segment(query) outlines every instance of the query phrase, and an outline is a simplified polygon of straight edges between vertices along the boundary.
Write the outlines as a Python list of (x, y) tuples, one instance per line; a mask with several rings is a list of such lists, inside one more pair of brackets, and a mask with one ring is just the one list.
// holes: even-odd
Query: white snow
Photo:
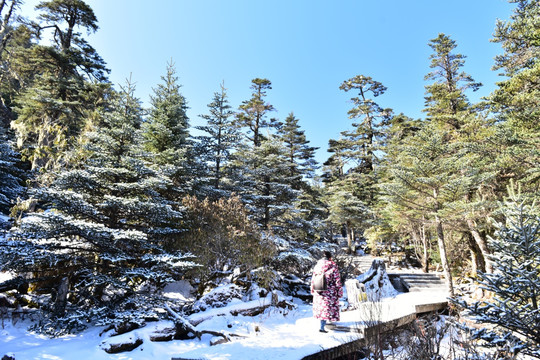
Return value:
[(184, 280), (173, 282), (166, 285), (163, 290), (163, 296), (172, 300), (189, 301), (194, 299), (193, 295), (194, 289), (188, 281)]
[[(177, 340), (165, 342), (150, 342), (149, 335), (159, 329), (172, 326), (172, 321), (163, 321), (150, 323), (145, 327), (123, 336), (139, 337), (145, 342), (133, 351), (116, 354), (109, 354), (102, 350), (102, 343), (117, 340), (100, 334), (103, 328), (92, 328), (80, 334), (51, 339), (26, 331), (29, 323), (21, 321), (14, 324), (6, 318), (0, 331), (0, 357), (11, 352), (17, 360), (52, 359), (57, 360), (80, 359), (107, 360), (114, 359), (118, 360), (169, 359), (176, 357), (191, 359), (199, 358), (216, 360), (245, 359), (273, 359), (296, 360), (324, 349), (331, 348), (353, 340), (357, 335), (350, 332), (331, 331), (327, 333), (319, 333), (319, 321), (312, 317), (312, 307), (298, 300), (288, 299), (298, 306), (292, 310), (268, 308), (263, 314), (253, 317), (231, 315), (231, 311), (267, 304), (271, 297), (247, 302), (233, 301), (225, 307), (209, 309), (191, 316), (190, 321), (197, 323), (196, 330), (211, 330), (238, 335), (229, 343), (214, 346), (210, 346), (210, 342), (216, 339), (209, 335), (203, 335), (201, 340)], [(441, 301), (445, 301), (445, 294), (437, 293), (406, 293), (381, 302), (382, 316), (386, 318), (403, 316), (413, 311), (416, 304)], [(356, 326), (361, 322), (364, 313), (360, 310), (342, 312), (339, 325)]]
[(0, 270), (0, 283), (7, 281), (14, 278), (14, 274), (13, 274), (9, 272), (1, 272)]

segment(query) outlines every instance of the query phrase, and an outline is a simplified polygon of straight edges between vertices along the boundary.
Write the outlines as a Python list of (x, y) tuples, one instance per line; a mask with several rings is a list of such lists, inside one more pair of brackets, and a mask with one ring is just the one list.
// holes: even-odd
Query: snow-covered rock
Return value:
[(193, 311), (197, 312), (200, 311), (204, 311), (210, 308), (220, 308), (225, 306), (231, 302), (234, 299), (240, 300), (243, 296), (243, 292), (241, 288), (234, 284), (227, 284), (225, 285), (219, 286), (208, 293), (202, 296), (193, 306)]
[(100, 348), (109, 354), (113, 354), (123, 352), (130, 351), (134, 349), (143, 344), (143, 340), (137, 332), (131, 332), (129, 333), (112, 337), (105, 340), (100, 344)]

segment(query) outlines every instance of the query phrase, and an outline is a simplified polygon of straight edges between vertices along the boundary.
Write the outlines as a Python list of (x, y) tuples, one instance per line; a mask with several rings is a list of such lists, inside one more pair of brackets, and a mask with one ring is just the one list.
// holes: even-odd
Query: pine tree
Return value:
[(24, 156), (31, 160), (33, 169), (50, 168), (61, 162), (64, 154), (74, 146), (72, 142), (81, 132), (85, 125), (85, 117), (91, 104), (85, 100), (95, 89), (93, 81), (104, 82), (108, 71), (102, 59), (96, 52), (76, 30), (77, 26), (92, 32), (97, 30), (97, 20), (93, 11), (87, 4), (80, 0), (53, 0), (40, 3), (36, 8), (44, 12), (38, 17), (43, 23), (33, 25), (39, 39), (43, 30), (54, 29), (52, 46), (38, 45), (34, 46), (28, 55), (27, 62), (34, 70), (35, 76), (31, 86), (25, 89), (16, 100), (18, 118), (11, 124), (17, 134), (19, 147)]
[(36, 283), (35, 290), (55, 293), (54, 303), (50, 305), (51, 314), (41, 326), (41, 330), (54, 334), (79, 330), (94, 321), (101, 324), (120, 322), (130, 319), (137, 321), (150, 314), (157, 315), (153, 309), (158, 299), (155, 290), (165, 283), (179, 278), (190, 265), (183, 254), (166, 251), (182, 231), (179, 227), (183, 217), (172, 204), (161, 195), (171, 184), (171, 179), (149, 168), (141, 158), (137, 136), (142, 120), (140, 103), (133, 95), (134, 88), (128, 83), (113, 100), (110, 112), (104, 114), (94, 133), (89, 133), (88, 156), (79, 169), (61, 171), (49, 187), (36, 189), (33, 193), (43, 210), (28, 214), (2, 247), (2, 269), (35, 275), (28, 280)]
[(378, 162), (376, 151), (380, 148), (384, 134), (383, 130), (392, 110), (382, 108), (368, 96), (376, 97), (385, 93), (387, 87), (367, 76), (359, 75), (343, 82), (340, 88), (346, 92), (353, 91), (358, 92), (358, 96), (352, 97), (351, 100), (354, 105), (348, 112), (350, 119), (358, 120), (351, 131), (343, 131), (339, 140), (330, 140), (328, 151), (334, 153), (325, 164), (326, 165), (324, 177), (328, 185), (328, 195), (327, 199), (330, 215), (328, 219), (332, 222), (345, 225), (349, 247), (351, 251), (357, 230), (361, 232), (374, 224), (374, 208), (377, 196), (375, 167)]
[(313, 178), (318, 167), (315, 158), (315, 152), (318, 148), (309, 146), (309, 140), (306, 139), (305, 133), (298, 124), (298, 120), (292, 112), (285, 118), (284, 123), (278, 128), (277, 134), (284, 144), (287, 150), (287, 156), (290, 169), (290, 177), (294, 179), (293, 187), (297, 190), (300, 190), (302, 182), (305, 178)]
[(413, 210), (424, 216), (436, 233), (441, 261), (444, 269), (449, 293), (453, 295), (453, 286), (451, 273), (447, 255), (447, 248), (444, 230), (444, 214), (448, 204), (458, 200), (463, 193), (464, 189), (460, 174), (455, 172), (454, 158), (448, 154), (454, 153), (454, 145), (450, 142), (451, 136), (448, 131), (443, 130), (431, 123), (426, 123), (419, 132), (400, 145), (400, 153), (389, 168), (388, 172), (390, 181), (381, 185), (384, 194), (384, 198), (388, 203), (397, 204), (401, 207)]
[(231, 156), (237, 144), (240, 139), (240, 135), (234, 121), (233, 117), (234, 113), (231, 109), (225, 87), (221, 83), (221, 91), (214, 93), (213, 101), (208, 106), (209, 114), (199, 115), (202, 119), (206, 120), (206, 124), (202, 126), (197, 126), (196, 129), (203, 131), (209, 135), (203, 135), (198, 137), (201, 157), (208, 170), (207, 180), (211, 189), (207, 191), (209, 194), (215, 193), (217, 197), (225, 195), (228, 187), (230, 187), (231, 177), (227, 172), (227, 166), (231, 161)]
[[(234, 183), (230, 190), (239, 194), (257, 223), (265, 230), (272, 230), (282, 235), (287, 227), (286, 223), (299, 192), (294, 190), (291, 184), (293, 183), (285, 146), (282, 140), (273, 133), (279, 125), (276, 119), (267, 119), (268, 112), (273, 111), (274, 107), (265, 101), (266, 90), (271, 89), (271, 82), (266, 79), (257, 78), (252, 80), (252, 97), (240, 105), (236, 118), (236, 123), (245, 137), (236, 147), (231, 168)], [(266, 134), (262, 133), (266, 130)]]
[(0, 125), (0, 184), (3, 184), (0, 187), (0, 214), (9, 214), (11, 207), (14, 206), (17, 200), (24, 197), (25, 189), (25, 180), (27, 177), (21, 166), (20, 155), (13, 148), (13, 143), (8, 136), (7, 129)]
[[(540, 141), (540, 81), (540, 45), (538, 41), (540, 30), (540, 2), (536, 0), (512, 0), (517, 5), (509, 21), (498, 21), (495, 31), (493, 41), (501, 44), (504, 53), (496, 57), (494, 70), (499, 70), (506, 78), (497, 84), (498, 88), (490, 96), (490, 103), (503, 129), (500, 133), (499, 144), (500, 148), (506, 150), (500, 158), (512, 158), (512, 162), (500, 163), (504, 178), (513, 178), (520, 181), (523, 185), (523, 194), (534, 198), (538, 190), (538, 184), (540, 180), (540, 168), (536, 165), (540, 160), (540, 151), (537, 146)], [(503, 192), (507, 182), (500, 185)]]
[(453, 51), (457, 46), (454, 40), (444, 34), (439, 34), (437, 38), (430, 40), (429, 45), (433, 49), (433, 53), (430, 57), (431, 62), (430, 68), (435, 69), (425, 76), (425, 80), (433, 80), (434, 82), (430, 85), (426, 86), (426, 106), (424, 110), (427, 114), (428, 119), (435, 122), (441, 126), (445, 126), (451, 129), (459, 130), (464, 122), (463, 116), (470, 108), (470, 104), (465, 94), (468, 89), (475, 91), (479, 89), (483, 84), (475, 82), (473, 78), (459, 69), (464, 66), (465, 56), (461, 54), (457, 54)]
[(180, 92), (181, 85), (179, 85), (174, 65), (171, 61), (167, 66), (167, 73), (162, 78), (162, 82), (154, 90), (154, 94), (151, 98), (151, 107), (149, 111), (149, 120), (142, 125), (142, 134), (144, 141), (144, 149), (150, 153), (152, 162), (173, 179), (174, 186), (177, 190), (170, 197), (176, 197), (190, 193), (193, 185), (193, 163), (192, 159), (193, 147), (189, 134), (189, 120), (186, 112), (188, 108), (185, 97)]
[(511, 127), (524, 135), (528, 133), (534, 135), (538, 139), (540, 128), (538, 120), (540, 116), (540, 104), (538, 100), (540, 96), (540, 45), (538, 41), (540, 30), (540, 2), (536, 0), (511, 0), (517, 5), (509, 21), (499, 20), (496, 25), (493, 42), (500, 43), (505, 52), (501, 55), (496, 56), (494, 70), (501, 70), (506, 79), (498, 83), (499, 88), (492, 93), (491, 100), (493, 105), (502, 118), (508, 121)]
[(318, 229), (321, 228), (321, 221), (324, 213), (322, 204), (318, 197), (317, 189), (313, 187), (313, 182), (309, 179), (314, 179), (316, 170), (318, 165), (315, 159), (315, 152), (318, 148), (309, 146), (309, 140), (306, 139), (305, 133), (301, 128), (295, 115), (291, 112), (279, 126), (277, 130), (277, 137), (284, 143), (289, 170), (288, 177), (292, 183), (288, 184), (299, 193), (294, 205), (294, 210), (288, 214), (292, 236), (300, 240), (313, 239), (317, 236)]
[(27, 63), (28, 55), (28, 49), (34, 45), (31, 32), (27, 26), (15, 23), (15, 19), (17, 18), (16, 11), (20, 2), (17, 0), (10, 2), (5, 2), (0, 3), (0, 14), (3, 18), (0, 28), (0, 120), (5, 127), (9, 128), (11, 121), (16, 117), (13, 111), (14, 103), (14, 99), (20, 92), (22, 86), (26, 86), (34, 76), (34, 69), (29, 67)]
[(13, 29), (12, 24), (16, 16), (16, 12), (22, 3), (22, 0), (0, 0), (0, 16), (1, 20), (0, 25), (0, 59), (1, 61), (4, 52), (11, 38), (13, 33)]
[(275, 128), (277, 125), (277, 121), (273, 118), (267, 119), (268, 112), (275, 111), (274, 107), (270, 104), (265, 102), (266, 90), (272, 89), (271, 85), (271, 81), (267, 79), (256, 78), (252, 80), (252, 86), (250, 87), (253, 91), (252, 96), (249, 100), (243, 101), (239, 108), (240, 111), (237, 113), (236, 118), (238, 125), (245, 130), (245, 135), (249, 142), (255, 147), (259, 147), (265, 136), (262, 130)]
[(434, 84), (427, 86), (426, 111), (430, 120), (450, 131), (451, 141), (456, 143), (455, 152), (453, 156), (455, 160), (455, 171), (461, 173), (464, 189), (463, 195), (460, 200), (453, 204), (454, 212), (448, 215), (446, 220), (454, 222), (461, 231), (471, 239), (469, 248), (474, 261), (481, 271), (492, 272), (491, 264), (488, 259), (490, 251), (487, 240), (488, 226), (485, 220), (494, 209), (496, 199), (492, 191), (486, 189), (495, 187), (500, 170), (492, 166), (498, 157), (499, 145), (494, 145), (494, 133), (493, 122), (481, 115), (475, 107), (471, 105), (466, 96), (466, 91), (470, 89), (475, 91), (482, 85), (474, 81), (472, 77), (464, 72), (460, 72), (460, 68), (464, 66), (464, 55), (453, 53), (457, 46), (454, 41), (444, 34), (440, 34), (436, 39), (431, 40), (430, 45), (434, 50), (431, 66), (435, 71), (427, 75), (426, 79), (436, 80)]
[(257, 148), (245, 147), (235, 154), (235, 168), (239, 174), (237, 188), (241, 189), (239, 193), (253, 217), (264, 230), (272, 230), (278, 234), (282, 234), (288, 229), (284, 216), (293, 210), (293, 205), (299, 192), (293, 189), (286, 154), (286, 150), (279, 138), (270, 134), (270, 137), (262, 141)]
[(510, 348), (514, 356), (518, 352), (536, 358), (540, 358), (540, 295), (540, 285), (538, 281), (540, 277), (540, 217), (536, 207), (524, 203), (520, 196), (512, 192), (509, 200), (505, 202), (501, 209), (504, 219), (496, 223), (497, 231), (490, 243), (493, 250), (492, 258), (496, 270), (490, 274), (480, 274), (478, 281), (482, 288), (493, 294), (493, 298), (472, 303), (468, 303), (462, 300), (454, 299), (457, 304), (466, 309), (469, 316), (473, 316), (480, 323), (494, 324), (495, 328), (485, 327), (473, 333), (476, 338), (486, 340), (489, 345)]
[(347, 150), (348, 156), (361, 162), (358, 166), (365, 168), (365, 173), (371, 173), (374, 168), (374, 164), (376, 160), (375, 155), (377, 148), (377, 141), (382, 143), (383, 129), (391, 113), (391, 109), (384, 109), (367, 96), (377, 97), (385, 93), (387, 88), (379, 82), (374, 80), (370, 77), (362, 75), (358, 75), (355, 77), (344, 81), (340, 87), (344, 92), (354, 91), (358, 91), (358, 96), (350, 98), (354, 106), (348, 112), (350, 119), (359, 119), (359, 123), (353, 123), (353, 131), (342, 133), (344, 139), (350, 143)]

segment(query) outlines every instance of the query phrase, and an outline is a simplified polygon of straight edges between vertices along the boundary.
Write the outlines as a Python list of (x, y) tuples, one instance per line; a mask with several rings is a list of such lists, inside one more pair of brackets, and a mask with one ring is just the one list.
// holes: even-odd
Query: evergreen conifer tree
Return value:
[(160, 194), (172, 184), (170, 179), (147, 166), (141, 157), (137, 136), (141, 121), (142, 110), (139, 101), (133, 95), (134, 88), (129, 83), (114, 99), (110, 112), (104, 114), (95, 132), (89, 133), (88, 154), (85, 163), (75, 170), (63, 170), (48, 187), (33, 190), (33, 194), (43, 209), (24, 216), (19, 225), (1, 248), (2, 270), (33, 274), (29, 281), (36, 283), (35, 290), (54, 293), (53, 302), (49, 308), (50, 314), (40, 326), (43, 331), (54, 334), (78, 330), (93, 322), (104, 324), (130, 320), (138, 321), (149, 314), (156, 315), (153, 308), (158, 300), (155, 290), (167, 282), (179, 278), (190, 264), (182, 254), (167, 250), (181, 231), (178, 226), (183, 216)]
[(279, 234), (283, 234), (287, 227), (284, 215), (293, 211), (293, 205), (300, 191), (295, 191), (291, 185), (290, 169), (287, 159), (286, 149), (280, 139), (272, 135), (270, 137), (261, 141), (260, 145), (254, 148), (246, 147), (238, 152), (235, 156), (235, 167), (240, 172), (238, 187), (242, 189), (239, 193), (253, 217), (264, 230), (272, 230)]
[[(502, 155), (498, 163), (501, 169), (501, 177), (506, 179), (511, 178), (518, 180), (523, 184), (522, 191), (524, 195), (534, 198), (538, 191), (538, 184), (540, 180), (540, 151), (538, 147), (540, 140), (540, 80), (540, 45), (538, 41), (540, 25), (540, 0), (512, 0), (516, 5), (514, 12), (509, 21), (498, 21), (495, 31), (493, 41), (501, 44), (504, 53), (496, 57), (494, 70), (499, 70), (506, 78), (497, 84), (498, 88), (493, 92), (490, 98), (492, 107), (503, 129), (499, 133), (498, 146), (507, 151), (501, 151)], [(506, 182), (501, 185), (501, 192), (505, 190)]]
[(450, 156), (454, 151), (453, 146), (450, 142), (450, 136), (448, 132), (441, 129), (431, 123), (426, 123), (419, 132), (402, 143), (400, 153), (388, 170), (389, 182), (381, 184), (385, 199), (388, 203), (395, 204), (407, 209), (413, 209), (417, 212), (424, 215), (425, 220), (429, 222), (436, 233), (441, 261), (445, 272), (448, 290), (452, 296), (454, 292), (451, 273), (447, 255), (447, 248), (444, 230), (444, 215), (445, 208), (448, 204), (458, 199), (463, 192), (463, 185), (460, 174), (454, 171), (454, 159)]
[(431, 85), (426, 86), (426, 107), (424, 111), (428, 114), (428, 119), (437, 126), (447, 130), (450, 136), (449, 140), (454, 144), (454, 153), (449, 155), (453, 156), (456, 174), (460, 174), (462, 179), (462, 197), (453, 204), (454, 211), (446, 214), (445, 219), (446, 223), (454, 222), (454, 227), (473, 240), (469, 242), (469, 247), (474, 260), (482, 271), (491, 271), (491, 264), (488, 260), (489, 252), (485, 222), (486, 217), (493, 208), (493, 199), (488, 192), (482, 192), (491, 179), (495, 178), (496, 172), (489, 165), (488, 161), (493, 159), (493, 149), (489, 142), (491, 135), (491, 124), (478, 113), (477, 109), (471, 105), (466, 95), (466, 91), (470, 89), (475, 91), (482, 85), (460, 69), (464, 66), (465, 56), (455, 53), (456, 43), (444, 34), (439, 34), (437, 38), (431, 40), (429, 45), (435, 52), (430, 56), (431, 62), (430, 67), (435, 70), (426, 76), (426, 80), (434, 80)]
[(209, 114), (199, 115), (202, 119), (206, 120), (206, 124), (202, 126), (197, 126), (196, 129), (203, 131), (208, 135), (198, 136), (201, 160), (205, 163), (208, 172), (207, 179), (209, 188), (207, 193), (220, 197), (226, 195), (231, 183), (230, 167), (227, 167), (231, 161), (232, 154), (236, 146), (240, 139), (240, 135), (238, 129), (234, 123), (233, 112), (230, 106), (225, 86), (221, 83), (221, 90), (214, 93), (213, 100), (208, 106)]
[(354, 130), (342, 133), (343, 139), (349, 143), (347, 150), (349, 158), (356, 158), (360, 163), (358, 166), (365, 168), (365, 173), (369, 175), (373, 171), (376, 160), (375, 153), (379, 144), (383, 141), (384, 129), (391, 113), (391, 109), (384, 109), (367, 96), (378, 97), (386, 92), (386, 87), (379, 82), (374, 80), (370, 77), (362, 75), (358, 75), (355, 77), (344, 81), (339, 88), (345, 92), (354, 91), (358, 91), (358, 96), (352, 97), (351, 100), (354, 105), (348, 112), (350, 119), (359, 119), (359, 123), (353, 123)]
[(539, 122), (540, 114), (540, 105), (538, 101), (540, 94), (540, 45), (538, 41), (540, 25), (540, 0), (511, 0), (517, 5), (509, 21), (499, 20), (496, 25), (493, 42), (500, 43), (504, 50), (503, 54), (496, 56), (494, 70), (500, 70), (506, 79), (498, 83), (499, 88), (494, 91), (491, 97), (492, 103), (501, 117), (509, 122), (510, 126), (523, 135), (530, 134), (538, 139), (540, 128)]
[(151, 98), (151, 107), (149, 111), (149, 120), (142, 125), (142, 136), (144, 140), (144, 148), (151, 156), (151, 161), (155, 164), (173, 180), (175, 191), (169, 196), (173, 198), (188, 194), (192, 190), (194, 163), (192, 158), (193, 150), (192, 142), (189, 136), (189, 120), (186, 112), (188, 108), (185, 97), (180, 92), (181, 85), (179, 85), (174, 65), (171, 61), (167, 66), (167, 73), (162, 78), (162, 82), (154, 90), (154, 94)]
[(43, 30), (53, 29), (52, 46), (35, 45), (29, 53), (26, 61), (34, 70), (35, 76), (31, 86), (25, 89), (16, 99), (18, 118), (11, 124), (17, 133), (18, 144), (24, 156), (31, 160), (33, 169), (50, 168), (56, 165), (69, 150), (74, 146), (73, 142), (81, 132), (85, 125), (85, 117), (92, 104), (86, 101), (90, 94), (96, 90), (93, 81), (101, 82), (106, 81), (107, 70), (102, 59), (80, 34), (76, 31), (78, 27), (95, 32), (98, 27), (94, 12), (87, 4), (80, 0), (53, 0), (41, 2), (36, 8), (43, 12), (39, 17), (42, 23), (33, 25), (39, 39)]
[(480, 274), (478, 281), (480, 286), (494, 296), (492, 299), (470, 303), (460, 300), (453, 300), (467, 310), (468, 315), (472, 315), (478, 322), (495, 325), (495, 327), (485, 327), (479, 330), (474, 330), (474, 338), (487, 340), (488, 346), (499, 346), (511, 350), (511, 356), (520, 353), (536, 358), (540, 358), (540, 295), (540, 285), (538, 281), (540, 277), (540, 216), (536, 207), (524, 203), (521, 197), (513, 192), (510, 198), (502, 207), (503, 220), (496, 223), (497, 231), (490, 243), (493, 250), (492, 259), (496, 270), (490, 274)]
[(234, 184), (231, 190), (239, 194), (257, 223), (265, 230), (273, 230), (277, 233), (284, 233), (286, 219), (292, 209), (299, 192), (294, 190), (291, 184), (296, 176), (291, 176), (289, 163), (285, 146), (282, 140), (271, 131), (280, 126), (276, 119), (267, 119), (268, 113), (275, 108), (265, 100), (266, 90), (271, 89), (271, 82), (266, 79), (257, 78), (252, 80), (252, 97), (240, 105), (239, 112), (236, 117), (236, 122), (244, 136), (244, 141), (239, 142), (234, 153), (234, 160), (231, 165)]
[(307, 238), (313, 239), (321, 226), (322, 217), (324, 213), (321, 201), (317, 199), (318, 195), (317, 191), (309, 181), (315, 177), (315, 172), (318, 167), (315, 157), (315, 152), (318, 148), (309, 146), (309, 140), (306, 139), (305, 133), (301, 128), (295, 115), (291, 112), (285, 119), (283, 123), (278, 128), (277, 135), (284, 144), (289, 168), (289, 172), (290, 186), (299, 193), (294, 205), (294, 211), (289, 213), (289, 220), (291, 231), (294, 237), (305, 240)]
[(243, 101), (239, 108), (240, 111), (237, 113), (236, 118), (238, 125), (246, 131), (244, 133), (249, 143), (253, 144), (253, 147), (259, 147), (265, 136), (263, 130), (270, 129), (277, 127), (277, 122), (275, 118), (267, 119), (267, 113), (275, 110), (273, 106), (265, 101), (266, 94), (266, 90), (272, 89), (271, 85), (271, 81), (267, 79), (256, 78), (252, 80), (252, 86), (250, 87), (253, 91), (252, 96), (249, 100)]
[(387, 90), (381, 83), (374, 80), (370, 77), (359, 75), (343, 82), (340, 88), (346, 92), (353, 91), (358, 92), (358, 96), (350, 98), (354, 105), (348, 112), (350, 119), (358, 120), (351, 131), (343, 131), (339, 140), (330, 140), (328, 151), (334, 153), (325, 164), (326, 165), (324, 178), (328, 185), (330, 195), (327, 199), (330, 216), (328, 220), (344, 225), (347, 233), (349, 249), (352, 249), (356, 231), (361, 232), (374, 224), (374, 207), (377, 195), (375, 166), (378, 162), (376, 151), (383, 141), (384, 130), (391, 110), (382, 108), (368, 96), (378, 97)]
[(283, 124), (278, 129), (277, 134), (284, 144), (286, 148), (288, 161), (290, 169), (290, 177), (294, 179), (294, 184), (292, 184), (298, 191), (301, 187), (302, 181), (306, 178), (314, 178), (317, 167), (317, 163), (315, 159), (315, 152), (318, 148), (309, 146), (309, 140), (306, 139), (305, 132), (301, 128), (295, 115), (291, 112), (285, 119)]
[[(447, 251), (450, 227), (466, 233), (477, 235), (471, 243), (484, 259), (488, 254), (486, 238), (479, 235), (478, 226), (474, 220), (482, 217), (475, 211), (476, 199), (476, 191), (486, 179), (480, 172), (480, 147), (475, 147), (473, 138), (476, 131), (483, 135), (487, 124), (483, 124), (466, 97), (465, 91), (469, 89), (476, 90), (481, 84), (475, 82), (471, 77), (460, 70), (464, 63), (464, 55), (454, 53), (457, 44), (443, 33), (436, 38), (431, 40), (429, 45), (434, 51), (430, 57), (432, 70), (425, 79), (435, 81), (426, 87), (426, 107), (424, 111), (428, 114), (427, 122), (421, 124), (421, 130), (410, 136), (390, 140), (386, 160), (386, 181), (382, 186), (393, 211), (398, 211), (414, 224), (425, 223), (420, 226), (430, 225), (436, 235), (441, 260), (445, 273), (449, 293), (453, 294), (452, 276)], [(409, 227), (410, 232), (415, 232), (414, 227)], [(456, 216), (458, 207), (462, 211)]]
[(24, 197), (25, 189), (25, 173), (21, 167), (20, 155), (13, 148), (13, 144), (8, 135), (7, 130), (0, 123), (0, 185), (0, 214), (9, 214), (12, 206), (14, 206), (18, 199)]

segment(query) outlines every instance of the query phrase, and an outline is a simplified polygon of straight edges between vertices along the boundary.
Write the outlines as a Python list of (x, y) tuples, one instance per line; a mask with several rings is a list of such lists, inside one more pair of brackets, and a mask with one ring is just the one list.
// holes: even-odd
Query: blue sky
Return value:
[[(469, 94), (472, 101), (489, 94), (500, 79), (492, 69), (494, 56), (503, 52), (498, 44), (490, 43), (497, 19), (508, 20), (514, 6), (503, 0), (358, 0), (354, 1), (260, 0), (86, 0), (97, 16), (100, 29), (87, 38), (112, 69), (110, 80), (115, 84), (124, 83), (130, 74), (137, 87), (137, 95), (146, 105), (152, 91), (165, 73), (166, 65), (171, 59), (175, 64), (183, 94), (189, 102), (191, 125), (200, 125), (199, 114), (207, 113), (207, 106), (223, 80), (228, 91), (231, 105), (235, 108), (250, 97), (251, 78), (268, 78), (273, 84), (266, 100), (278, 110), (272, 115), (283, 120), (290, 112), (294, 112), (312, 145), (320, 147), (316, 159), (322, 163), (328, 156), (326, 151), (329, 138), (338, 138), (340, 132), (351, 128), (352, 121), (347, 116), (351, 94), (339, 90), (339, 85), (345, 80), (360, 74), (370, 76), (387, 87), (387, 92), (375, 100), (381, 105), (415, 118), (423, 116), (425, 76), (430, 70), (429, 61), (431, 50), (427, 44), (440, 33), (445, 33), (458, 43), (457, 52), (467, 56), (465, 70), (484, 85), (478, 92)], [(39, 1), (27, 0), (22, 12), (26, 16), (35, 18), (32, 8)]]

